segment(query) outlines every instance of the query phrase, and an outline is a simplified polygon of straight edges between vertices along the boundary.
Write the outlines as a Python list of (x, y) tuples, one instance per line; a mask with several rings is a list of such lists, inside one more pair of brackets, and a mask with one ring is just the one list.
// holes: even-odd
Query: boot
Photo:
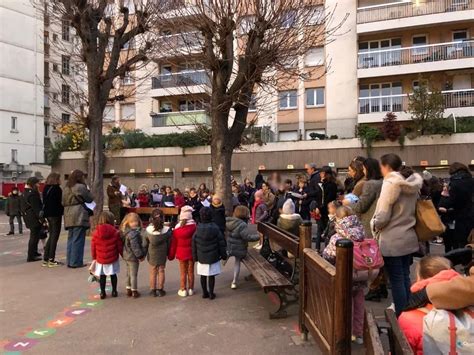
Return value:
[(140, 297), (140, 293), (137, 291), (132, 291), (132, 298), (138, 298)]
[(365, 297), (365, 299), (366, 301), (381, 302), (381, 297), (380, 293), (378, 289), (374, 289), (376, 290), (369, 290), (369, 291)]
[(132, 290), (127, 288), (126, 291), (127, 297), (132, 297)]
[(149, 296), (156, 297), (157, 297), (157, 291), (155, 289), (151, 289), (149, 294), (151, 295)]

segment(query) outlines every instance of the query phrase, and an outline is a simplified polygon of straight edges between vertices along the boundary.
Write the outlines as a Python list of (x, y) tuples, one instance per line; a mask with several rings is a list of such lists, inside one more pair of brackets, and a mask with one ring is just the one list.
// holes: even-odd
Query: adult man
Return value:
[(30, 230), (30, 236), (28, 246), (27, 262), (32, 262), (41, 260), (38, 253), (38, 244), (42, 225), (42, 221), (40, 215), (43, 206), (38, 188), (39, 179), (35, 177), (30, 177), (27, 181), (24, 192), (22, 196), (21, 204), (22, 214), (23, 214), (26, 227)]
[(6, 235), (14, 235), (14, 220), (16, 217), (18, 224), (19, 234), (23, 234), (22, 230), (23, 228), (22, 224), (21, 211), (21, 200), (18, 188), (14, 187), (8, 197), (6, 203), (6, 215), (9, 216), (10, 232)]
[(115, 175), (111, 178), (111, 182), (107, 188), (108, 204), (110, 212), (114, 214), (116, 222), (120, 224), (120, 210), (122, 206), (122, 194), (120, 190), (121, 185), (119, 176)]
[(322, 190), (320, 184), (321, 182), (319, 172), (315, 163), (310, 163), (306, 165), (306, 170), (309, 178), (308, 181), (308, 193), (304, 194), (304, 198), (308, 200), (309, 204), (310, 204), (314, 201), (313, 205), (320, 209), (322, 202)]

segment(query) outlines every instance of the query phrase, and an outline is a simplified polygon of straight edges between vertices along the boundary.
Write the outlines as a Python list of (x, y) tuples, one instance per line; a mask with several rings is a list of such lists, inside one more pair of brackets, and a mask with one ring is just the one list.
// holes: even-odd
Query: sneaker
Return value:
[(188, 289), (188, 296), (193, 296), (194, 294), (194, 293), (193, 289)]
[(48, 267), (51, 268), (52, 268), (63, 265), (63, 263), (56, 261), (53, 260), (48, 262)]
[(186, 290), (179, 290), (178, 293), (179, 296), (182, 297), (186, 297), (188, 294)]
[(47, 261), (43, 261), (41, 266), (44, 267), (48, 267), (49, 266), (49, 262)]
[(234, 282), (232, 282), (231, 287), (231, 289), (237, 289), (237, 284)]
[(157, 290), (153, 289), (151, 291), (150, 289), (149, 295), (153, 297), (157, 297)]
[(352, 342), (358, 345), (363, 345), (363, 338), (361, 337), (352, 336), (351, 339)]

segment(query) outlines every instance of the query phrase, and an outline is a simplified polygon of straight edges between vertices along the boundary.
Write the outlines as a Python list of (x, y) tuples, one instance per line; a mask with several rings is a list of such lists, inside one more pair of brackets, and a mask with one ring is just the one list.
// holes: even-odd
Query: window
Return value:
[(402, 100), (403, 102), (402, 86), (401, 82), (395, 82), (391, 83), (381, 83), (362, 85), (359, 86), (359, 113), (364, 114), (375, 112), (387, 112), (391, 111), (395, 112), (399, 112), (403, 111)]
[(298, 131), (286, 131), (282, 132), (279, 132), (279, 141), (294, 141), (298, 140)]
[(62, 74), (66, 75), (70, 75), (70, 57), (65, 55), (62, 55)]
[(67, 124), (70, 123), (70, 114), (64, 113), (62, 113), (61, 118), (61, 120), (63, 124)]
[(248, 108), (249, 112), (255, 112), (257, 109), (257, 102), (256, 95), (254, 94), (252, 94), (250, 99), (249, 106)]
[(296, 68), (298, 64), (298, 59), (294, 57), (286, 57), (281, 60), (281, 64), (282, 64), (284, 68)]
[(318, 48), (313, 48), (308, 51), (305, 56), (305, 66), (315, 66), (322, 65), (324, 62), (324, 48), (322, 47), (316, 47)]
[(456, 31), (453, 31), (453, 42), (460, 42), (464, 41), (468, 39), (468, 31), (466, 30), (460, 30)]
[(130, 85), (134, 83), (134, 81), (133, 77), (132, 77), (130, 72), (126, 72), (124, 76), (122, 81), (124, 85)]
[(129, 14), (134, 14), (135, 12), (135, 5), (133, 0), (125, 0), (124, 3), (124, 7), (128, 8), (129, 12)]
[(124, 120), (135, 120), (135, 104), (131, 103), (133, 104), (122, 104), (121, 107), (121, 119)]
[(281, 27), (284, 28), (288, 28), (292, 27), (295, 23), (296, 17), (296, 12), (294, 11), (286, 11), (286, 12), (282, 14), (281, 23)]
[(295, 90), (290, 90), (288, 91), (281, 91), (279, 94), (279, 108), (282, 109), (292, 109), (297, 108), (297, 91)]
[(66, 41), (70, 41), (70, 22), (67, 20), (62, 20), (62, 39)]
[(306, 106), (309, 107), (320, 107), (324, 106), (325, 102), (324, 88), (309, 88), (311, 89), (306, 89)]
[(16, 149), (11, 149), (11, 161), (15, 163), (19, 162), (18, 161), (18, 150)]
[(164, 101), (166, 102), (160, 102), (160, 113), (172, 112), (172, 103), (170, 102)]
[(58, 95), (57, 93), (53, 93), (52, 95), (53, 101), (57, 101)]
[(53, 64), (53, 72), (58, 72), (58, 64)]
[(53, 41), (56, 42), (57, 42), (58, 38), (58, 35), (57, 34), (53, 34)]
[(396, 65), (401, 63), (401, 51), (386, 51), (384, 50), (401, 48), (401, 38), (392, 38), (390, 39), (385, 39), (359, 43), (359, 51), (358, 56), (359, 64), (359, 68), (368, 68), (389, 65)]
[(104, 121), (110, 122), (115, 120), (115, 107), (112, 105), (108, 105), (104, 110), (103, 117)]
[(46, 122), (44, 124), (44, 136), (46, 137), (50, 137), (50, 124)]
[(309, 22), (308, 20), (309, 25), (318, 25), (324, 23), (324, 17), (325, 15), (323, 6), (316, 6), (311, 9), (309, 9), (310, 13), (310, 17)]
[(69, 85), (62, 84), (61, 98), (61, 102), (64, 104), (69, 104), (70, 102), (70, 89)]
[(14, 116), (12, 116), (11, 119), (11, 132), (18, 132), (18, 118)]
[(255, 21), (255, 17), (253, 16), (243, 16), (245, 17), (241, 17), (240, 20), (238, 32), (240, 34), (247, 34), (254, 26)]
[(413, 48), (411, 52), (415, 55), (426, 54), (428, 53), (428, 48), (426, 47), (427, 43), (427, 36), (425, 35), (417, 35), (412, 37), (412, 41), (413, 47), (421, 47), (419, 48)]
[(180, 100), (179, 103), (179, 110), (180, 112), (187, 111), (196, 111), (203, 110), (203, 102), (199, 100)]

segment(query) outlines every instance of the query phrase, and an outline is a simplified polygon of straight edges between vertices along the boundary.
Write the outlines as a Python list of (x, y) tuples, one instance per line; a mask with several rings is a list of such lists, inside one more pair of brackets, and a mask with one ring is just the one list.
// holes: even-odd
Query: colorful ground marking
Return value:
[(39, 328), (30, 332), (25, 335), (27, 338), (34, 339), (39, 339), (48, 337), (56, 333), (56, 329), (54, 328)]
[(81, 316), (90, 312), (92, 310), (89, 308), (75, 308), (77, 309), (70, 310), (66, 312), (65, 311), (65, 316), (74, 318), (77, 317)]
[(38, 340), (34, 339), (25, 338), (22, 338), (11, 341), (5, 345), (4, 344), (4, 349), (7, 351), (15, 352), (24, 351), (29, 349), (38, 343)]
[(74, 320), (74, 318), (64, 316), (56, 319), (54, 319), (52, 320), (47, 323), (47, 327), (54, 328), (59, 328), (67, 325), (73, 322)]

